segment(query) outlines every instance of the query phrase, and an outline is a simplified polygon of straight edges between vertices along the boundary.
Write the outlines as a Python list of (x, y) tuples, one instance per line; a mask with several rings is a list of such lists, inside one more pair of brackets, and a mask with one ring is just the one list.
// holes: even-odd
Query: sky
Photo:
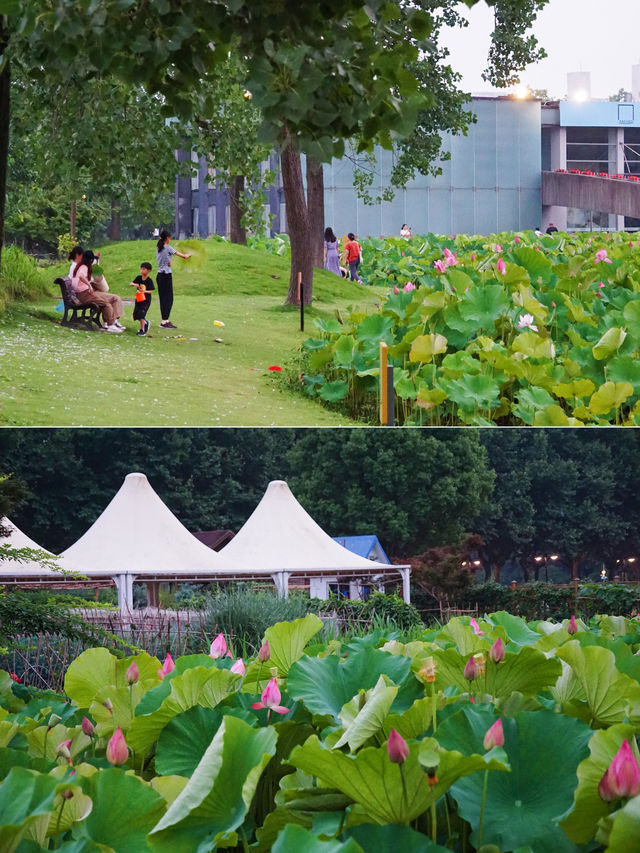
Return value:
[[(607, 98), (622, 88), (631, 90), (631, 65), (640, 63), (640, 3), (636, 0), (549, 0), (548, 5), (539, 14), (532, 31), (548, 54), (548, 58), (530, 66), (521, 74), (521, 81), (533, 89), (547, 89), (550, 97), (561, 98), (566, 95), (566, 72), (591, 71), (591, 94), (593, 98)], [(473, 94), (490, 92), (491, 88), (480, 77), (485, 67), (493, 24), (492, 12), (485, 3), (481, 2), (466, 13), (471, 25), (463, 30), (453, 30), (443, 41), (450, 50), (450, 65), (463, 75), (460, 88)]]

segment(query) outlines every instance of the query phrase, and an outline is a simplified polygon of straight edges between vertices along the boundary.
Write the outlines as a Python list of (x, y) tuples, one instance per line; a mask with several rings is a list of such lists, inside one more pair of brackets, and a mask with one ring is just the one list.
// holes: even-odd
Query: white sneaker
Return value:
[(115, 320), (114, 323), (115, 326), (120, 329), (124, 331), (127, 328), (117, 320)]
[(123, 329), (118, 327), (114, 324), (109, 326), (104, 326), (103, 329), (105, 332), (112, 333), (121, 333), (125, 330)]

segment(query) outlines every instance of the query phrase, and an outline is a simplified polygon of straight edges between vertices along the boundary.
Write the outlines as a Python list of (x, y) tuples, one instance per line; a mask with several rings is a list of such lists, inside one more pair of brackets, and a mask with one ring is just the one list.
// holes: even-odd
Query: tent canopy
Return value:
[[(56, 572), (51, 570), (32, 560), (25, 560), (17, 561), (12, 559), (0, 561), (0, 576), (4, 575), (13, 577), (25, 576), (32, 577), (53, 578), (61, 576)], [(5, 516), (0, 521), (1, 526), (10, 529), (9, 537), (0, 537), (0, 546), (8, 545), (10, 548), (17, 549), (27, 548), (43, 552), (47, 558), (60, 564), (61, 568), (69, 569), (69, 566), (56, 559), (54, 555), (44, 549), (24, 533)]]

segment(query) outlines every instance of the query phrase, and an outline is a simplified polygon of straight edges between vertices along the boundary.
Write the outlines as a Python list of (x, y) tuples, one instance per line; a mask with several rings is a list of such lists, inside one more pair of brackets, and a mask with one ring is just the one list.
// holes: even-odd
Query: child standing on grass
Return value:
[(155, 289), (150, 274), (153, 266), (147, 262), (143, 262), (140, 267), (140, 275), (136, 277), (129, 285), (136, 287), (135, 304), (133, 315), (133, 319), (140, 321), (140, 329), (136, 332), (137, 336), (145, 336), (149, 330), (150, 322), (146, 319), (146, 315), (151, 303), (151, 292)]

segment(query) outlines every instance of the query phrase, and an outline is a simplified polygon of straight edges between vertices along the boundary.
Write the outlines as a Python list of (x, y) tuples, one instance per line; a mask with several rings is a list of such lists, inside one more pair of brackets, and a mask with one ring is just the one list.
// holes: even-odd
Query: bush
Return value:
[(4, 249), (2, 253), (2, 265), (0, 275), (0, 312), (4, 310), (7, 304), (16, 301), (36, 301), (46, 294), (46, 279), (45, 274), (32, 259), (14, 245)]
[(323, 615), (331, 614), (340, 621), (342, 630), (346, 630), (350, 632), (361, 633), (362, 623), (366, 623), (365, 628), (372, 627), (374, 623), (378, 626), (384, 624), (393, 629), (407, 630), (415, 626), (422, 626), (422, 620), (418, 611), (412, 604), (408, 604), (397, 594), (389, 595), (379, 592), (375, 592), (365, 601), (344, 599), (332, 594), (328, 600), (314, 599), (309, 602), (309, 608)]

